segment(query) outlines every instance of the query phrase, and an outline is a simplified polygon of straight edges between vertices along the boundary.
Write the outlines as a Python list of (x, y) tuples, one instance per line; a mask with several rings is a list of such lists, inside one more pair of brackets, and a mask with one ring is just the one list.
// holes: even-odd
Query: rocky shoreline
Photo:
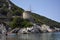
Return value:
[(23, 34), (36, 33), (45, 33), (50, 32), (48, 33), (53, 32), (60, 32), (60, 28), (53, 27), (55, 28), (53, 29), (54, 28), (49, 28), (51, 27), (45, 24), (41, 25), (41, 26), (34, 24), (35, 25), (31, 27), (21, 28), (16, 28), (14, 29), (8, 28), (8, 31), (3, 24), (0, 24), (0, 34), (4, 34), (8, 35), (13, 34), (13, 35), (16, 34)]
[(58, 28), (52, 29), (48, 26), (44, 24), (41, 26), (35, 25), (35, 26), (24, 28), (16, 28), (9, 32), (8, 34), (12, 33), (23, 34), (36, 33), (45, 33), (49, 32), (47, 33), (56, 32), (60, 32), (60, 29)]

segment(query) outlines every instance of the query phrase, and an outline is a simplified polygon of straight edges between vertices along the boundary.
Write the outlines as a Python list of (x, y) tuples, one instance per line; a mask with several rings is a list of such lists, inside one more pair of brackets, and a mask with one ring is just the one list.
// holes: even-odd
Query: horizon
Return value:
[[(33, 12), (46, 17), (50, 19), (54, 20), (58, 22), (60, 22), (60, 17), (59, 19), (60, 15), (59, 13), (60, 13), (59, 9), (60, 11), (60, 0), (11, 0), (13, 3), (19, 7), (23, 8), (25, 10), (30, 10), (31, 9), (32, 11)], [(31, 8), (30, 7), (31, 5)]]

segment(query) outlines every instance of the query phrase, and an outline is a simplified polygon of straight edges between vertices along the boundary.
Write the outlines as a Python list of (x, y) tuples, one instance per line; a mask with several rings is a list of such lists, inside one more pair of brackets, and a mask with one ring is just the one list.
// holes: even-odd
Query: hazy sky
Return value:
[(56, 21), (60, 22), (60, 0), (11, 0), (14, 4), (24, 9), (25, 10), (30, 10), (30, 6), (32, 11), (33, 12), (34, 12), (38, 14), (46, 17)]

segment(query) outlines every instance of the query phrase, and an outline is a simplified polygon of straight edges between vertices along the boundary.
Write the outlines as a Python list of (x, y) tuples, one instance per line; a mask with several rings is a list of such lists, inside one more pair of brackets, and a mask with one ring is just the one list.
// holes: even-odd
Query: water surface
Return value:
[[(41, 33), (29, 34), (25, 34), (15, 35), (11, 35), (6, 37), (6, 40), (60, 40), (60, 32), (57, 32), (53, 33)], [(0, 35), (0, 40), (1, 40), (1, 36)]]

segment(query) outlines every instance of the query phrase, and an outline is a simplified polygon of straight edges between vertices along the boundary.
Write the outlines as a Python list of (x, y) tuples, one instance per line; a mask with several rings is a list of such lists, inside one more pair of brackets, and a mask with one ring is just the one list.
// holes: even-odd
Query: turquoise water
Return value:
[(7, 35), (6, 40), (60, 40), (60, 32), (57, 32), (53, 33), (40, 33), (30, 34), (26, 34), (14, 35), (8, 36)]

